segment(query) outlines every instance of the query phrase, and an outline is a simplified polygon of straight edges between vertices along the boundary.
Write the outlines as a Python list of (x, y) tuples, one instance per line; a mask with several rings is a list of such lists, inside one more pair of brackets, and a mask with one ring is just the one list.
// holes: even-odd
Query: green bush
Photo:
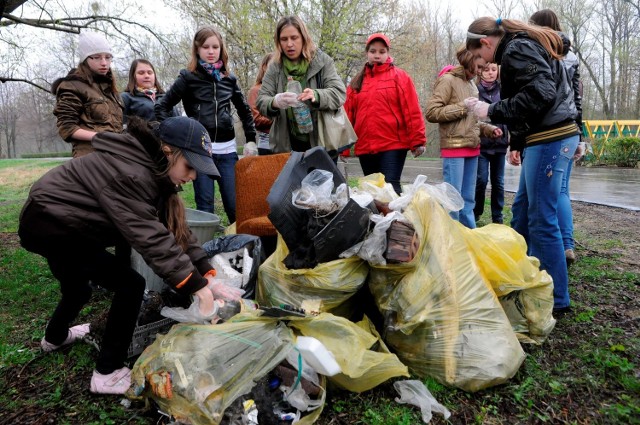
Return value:
[(610, 139), (598, 138), (585, 140), (591, 145), (591, 148), (585, 157), (583, 162), (593, 165), (603, 165), (636, 168), (640, 162), (640, 138), (634, 137), (618, 137)]
[(36, 153), (22, 154), (21, 157), (25, 159), (30, 158), (50, 158), (67, 157), (71, 157), (73, 153), (69, 152), (54, 152)]

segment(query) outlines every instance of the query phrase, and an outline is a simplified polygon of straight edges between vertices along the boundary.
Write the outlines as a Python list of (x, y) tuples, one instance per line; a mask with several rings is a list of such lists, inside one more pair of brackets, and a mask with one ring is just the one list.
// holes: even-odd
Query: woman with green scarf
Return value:
[[(318, 110), (338, 110), (346, 101), (346, 87), (336, 71), (333, 60), (323, 52), (316, 48), (303, 21), (295, 15), (281, 18), (277, 25), (274, 39), (276, 48), (274, 57), (264, 77), (257, 101), (257, 107), (262, 115), (274, 118), (270, 133), (270, 146), (273, 153), (280, 153), (294, 151), (305, 151), (318, 145)], [(314, 130), (310, 133), (302, 133), (298, 128), (291, 108), (299, 101), (304, 102), (310, 107)], [(298, 95), (286, 91), (288, 76), (301, 83), (302, 93)]]

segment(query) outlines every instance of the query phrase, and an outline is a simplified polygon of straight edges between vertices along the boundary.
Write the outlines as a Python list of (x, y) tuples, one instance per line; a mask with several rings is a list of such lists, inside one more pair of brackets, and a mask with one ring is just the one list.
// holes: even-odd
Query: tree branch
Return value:
[(50, 90), (31, 81), (26, 79), (8, 77), (4, 77), (0, 76), (0, 83), (13, 82), (23, 82), (31, 85), (48, 93), (52, 92)]

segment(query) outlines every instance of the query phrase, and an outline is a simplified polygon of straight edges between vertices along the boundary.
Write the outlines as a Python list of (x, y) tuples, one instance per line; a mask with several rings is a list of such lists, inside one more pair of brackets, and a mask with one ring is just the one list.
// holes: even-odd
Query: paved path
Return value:
[[(573, 167), (570, 188), (571, 199), (574, 200), (640, 211), (640, 169), (585, 167)], [(402, 178), (403, 183), (412, 182), (418, 174), (425, 174), (428, 178), (427, 182), (436, 183), (442, 182), (442, 160), (416, 160), (408, 159), (404, 168)], [(515, 167), (508, 164), (505, 171), (505, 190), (513, 193), (517, 190), (519, 179), (520, 167)], [(357, 159), (349, 158), (348, 173), (353, 176), (363, 175)]]

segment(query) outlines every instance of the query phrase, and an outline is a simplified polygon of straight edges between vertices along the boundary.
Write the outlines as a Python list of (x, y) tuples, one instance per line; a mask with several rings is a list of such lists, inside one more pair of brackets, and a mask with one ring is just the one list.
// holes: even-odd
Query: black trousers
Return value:
[(46, 328), (45, 339), (52, 344), (59, 345), (66, 339), (70, 325), (75, 321), (80, 311), (89, 300), (92, 292), (89, 280), (114, 293), (106, 324), (96, 368), (99, 373), (107, 374), (124, 366), (128, 350), (136, 324), (145, 288), (145, 280), (125, 262), (108, 252), (105, 247), (88, 238), (75, 234), (60, 236), (60, 228), (56, 229), (57, 236), (53, 238), (38, 231), (42, 226), (30, 226), (22, 222), (19, 232), (22, 245), (27, 249), (45, 257), (53, 275), (59, 281), (62, 297)]

